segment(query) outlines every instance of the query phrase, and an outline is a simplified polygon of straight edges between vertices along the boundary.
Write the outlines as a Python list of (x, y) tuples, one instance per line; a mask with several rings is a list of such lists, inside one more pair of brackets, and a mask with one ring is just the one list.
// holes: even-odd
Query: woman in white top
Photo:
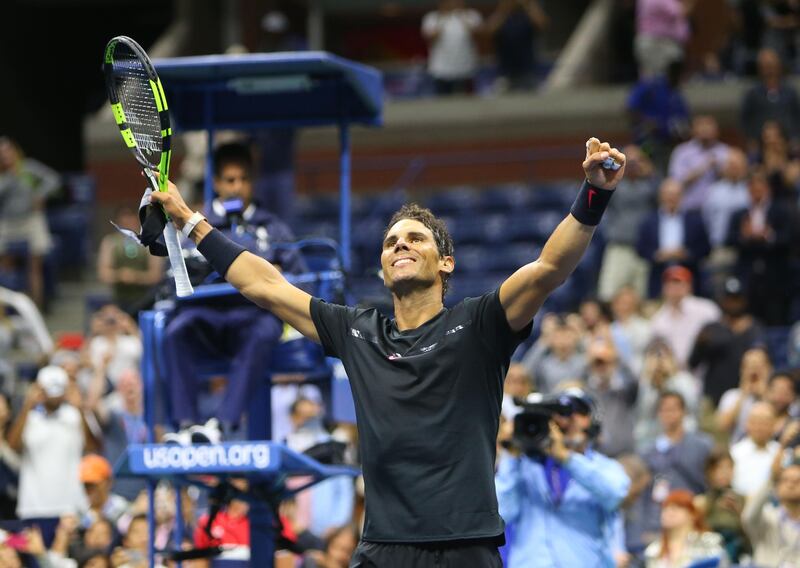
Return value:
[(710, 567), (724, 567), (730, 564), (722, 546), (722, 537), (717, 533), (706, 531), (701, 513), (694, 506), (692, 493), (686, 490), (674, 490), (662, 502), (661, 522), (662, 528), (661, 537), (648, 546), (645, 551), (646, 568), (688, 568), (696, 566)]

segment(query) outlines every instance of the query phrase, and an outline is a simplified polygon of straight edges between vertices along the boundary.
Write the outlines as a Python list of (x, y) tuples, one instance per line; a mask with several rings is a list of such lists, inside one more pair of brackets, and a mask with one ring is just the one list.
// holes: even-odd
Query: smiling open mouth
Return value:
[(402, 258), (393, 262), (392, 266), (394, 267), (408, 264), (416, 262), (415, 259), (409, 258)]

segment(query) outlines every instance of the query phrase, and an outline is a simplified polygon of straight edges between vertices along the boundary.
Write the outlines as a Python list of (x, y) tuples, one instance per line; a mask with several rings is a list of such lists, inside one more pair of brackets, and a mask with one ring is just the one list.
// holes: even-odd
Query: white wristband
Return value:
[(181, 230), (182, 234), (188, 239), (196, 226), (199, 222), (206, 219), (201, 213), (196, 211), (192, 215), (187, 221), (184, 226)]

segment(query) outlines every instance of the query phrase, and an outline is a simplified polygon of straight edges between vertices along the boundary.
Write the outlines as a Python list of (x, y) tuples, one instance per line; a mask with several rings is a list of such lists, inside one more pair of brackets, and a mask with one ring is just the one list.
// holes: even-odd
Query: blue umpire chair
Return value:
[[(339, 243), (326, 239), (308, 239), (297, 243), (312, 271), (287, 278), (299, 285), (312, 285), (313, 293), (324, 298), (340, 297), (345, 289), (345, 276), (351, 268), (350, 225), (350, 147), (349, 126), (354, 123), (372, 126), (381, 125), (383, 92), (381, 74), (375, 70), (320, 51), (229, 56), (210, 56), (164, 59), (154, 61), (169, 100), (175, 131), (204, 130), (208, 132), (208, 156), (213, 155), (215, 129), (253, 130), (272, 127), (339, 126), (340, 137)], [(139, 314), (144, 347), (142, 372), (145, 398), (145, 419), (148, 426), (148, 444), (131, 446), (116, 468), (117, 475), (143, 477), (148, 481), (150, 534), (149, 561), (152, 567), (156, 553), (152, 539), (154, 523), (154, 492), (157, 479), (167, 479), (178, 485), (194, 485), (210, 489), (231, 477), (246, 477), (249, 487), (240, 497), (250, 501), (250, 565), (261, 568), (273, 566), (277, 520), (276, 506), (283, 499), (333, 475), (357, 475), (357, 471), (349, 467), (323, 464), (270, 440), (270, 382), (266, 378), (249, 404), (248, 441), (198, 446), (181, 446), (152, 443), (156, 421), (157, 376), (163, 372), (163, 333), (169, 317), (169, 309), (157, 309)], [(268, 375), (280, 372), (301, 372), (307, 380), (331, 380), (341, 394), (341, 368), (323, 357), (320, 347), (306, 340), (277, 347), (275, 362)], [(193, 298), (237, 292), (226, 283), (197, 287)], [(213, 164), (207, 159), (205, 197), (207, 204), (212, 200)], [(297, 475), (310, 480), (301, 487), (289, 489), (286, 482)], [(228, 361), (207, 361), (208, 371), (223, 371)], [(179, 522), (175, 542), (183, 539)], [(331, 248), (337, 263), (331, 265)], [(337, 401), (337, 391), (330, 398)]]

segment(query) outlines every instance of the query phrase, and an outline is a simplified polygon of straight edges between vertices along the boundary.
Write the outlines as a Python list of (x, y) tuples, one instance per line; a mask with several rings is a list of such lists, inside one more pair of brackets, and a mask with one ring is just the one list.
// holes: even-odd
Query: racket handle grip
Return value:
[(169, 259), (173, 273), (176, 287), (176, 293), (178, 297), (186, 297), (192, 295), (194, 291), (188, 275), (182, 252), (177, 230), (171, 222), (168, 222), (164, 230), (164, 239), (167, 247)]

